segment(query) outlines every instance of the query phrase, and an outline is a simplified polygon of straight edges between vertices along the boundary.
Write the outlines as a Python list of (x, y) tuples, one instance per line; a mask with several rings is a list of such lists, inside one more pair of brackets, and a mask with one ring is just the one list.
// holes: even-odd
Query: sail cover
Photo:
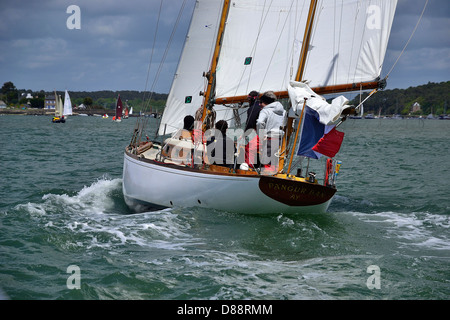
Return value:
[[(285, 91), (290, 80), (295, 80), (306, 23), (311, 0), (279, 0), (275, 1), (259, 0), (234, 0), (229, 11), (223, 44), (218, 65), (216, 94), (217, 98), (245, 95), (251, 90), (263, 92), (268, 90)], [(396, 6), (398, 0), (318, 0), (312, 37), (310, 43), (305, 72), (302, 80), (308, 80), (311, 87), (315, 87), (373, 81), (380, 75)]]

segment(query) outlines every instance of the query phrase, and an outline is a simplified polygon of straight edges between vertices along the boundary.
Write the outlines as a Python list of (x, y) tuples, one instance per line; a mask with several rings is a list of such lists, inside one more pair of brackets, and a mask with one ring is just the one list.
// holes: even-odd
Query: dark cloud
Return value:
[[(160, 1), (134, 0), (126, 2), (101, 0), (91, 1), (87, 0), (75, 1), (16, 1), (2, 0), (0, 14), (0, 44), (2, 49), (0, 53), (0, 82), (13, 81), (17, 87), (36, 90), (40, 89), (49, 90), (57, 89), (84, 90), (116, 90), (123, 89), (144, 90), (146, 75), (160, 7)], [(152, 89), (159, 92), (168, 92), (185, 36), (193, 7), (193, 1), (188, 1), (171, 47), (174, 53), (169, 56), (160, 84)], [(162, 57), (180, 7), (180, 0), (164, 1), (153, 58), (154, 71)], [(69, 30), (65, 24), (71, 13), (66, 12), (67, 7), (75, 3), (81, 8), (81, 30)]]
[[(391, 74), (388, 81), (388, 88), (405, 88), (422, 84), (429, 82), (440, 82), (450, 80), (450, 1), (446, 0), (429, 0), (422, 19), (414, 35)], [(389, 71), (405, 46), (413, 31), (426, 4), (426, 0), (399, 0), (386, 57), (384, 69), (385, 74)]]
[[(42, 0), (38, 1), (12, 0), (0, 0), (0, 82), (13, 81), (18, 88), (37, 90), (62, 90), (66, 88), (70, 90), (118, 90), (122, 89), (143, 90), (161, 1), (137, 0), (124, 1), (102, 0)], [(450, 42), (450, 0), (430, 0), (429, 4), (422, 21), (408, 48), (390, 76), (389, 87), (406, 87), (419, 84), (449, 80)], [(411, 34), (426, 0), (399, 0), (385, 63), (384, 74), (390, 69)], [(188, 0), (185, 8), (169, 54), (157, 85), (151, 89), (158, 92), (168, 92), (189, 23), (195, 0)], [(165, 49), (174, 24), (177, 18), (182, 0), (165, 0), (155, 46), (152, 69), (154, 75)], [(81, 10), (81, 30), (68, 30), (65, 23), (70, 15), (66, 12), (67, 6), (77, 4)], [(150, 85), (154, 82), (151, 77)]]

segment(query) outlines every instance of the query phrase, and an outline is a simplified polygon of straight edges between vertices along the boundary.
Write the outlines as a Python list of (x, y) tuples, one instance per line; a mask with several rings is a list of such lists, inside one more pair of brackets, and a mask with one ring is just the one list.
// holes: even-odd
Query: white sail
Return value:
[(392, 24), (398, 0), (365, 0), (337, 1), (323, 0), (318, 8), (317, 23), (311, 43), (312, 47), (309, 56), (304, 78), (311, 81), (310, 86), (315, 87), (373, 81), (380, 76), (387, 47)]
[[(290, 81), (295, 79), (299, 63), (301, 47), (311, 0), (279, 0), (275, 1), (259, 0), (241, 0), (232, 3), (227, 16), (225, 31), (218, 61), (215, 94), (215, 98), (247, 95), (252, 90), (263, 92), (268, 90), (279, 91), (286, 91)], [(309, 82), (310, 87), (315, 87), (373, 81), (380, 76), (397, 2), (397, 0), (319, 0), (316, 11), (314, 28), (303, 78)], [(184, 48), (161, 122), (159, 134), (173, 132), (182, 126), (182, 121), (185, 115), (194, 115), (196, 110), (203, 104), (203, 98), (198, 92), (205, 90), (206, 79), (201, 74), (209, 70), (223, 1), (218, 0), (201, 0), (197, 2)], [(224, 114), (222, 106), (215, 106), (218, 119), (232, 119), (230, 110)]]
[(63, 113), (64, 116), (72, 115), (72, 106), (71, 102), (70, 97), (67, 90), (65, 92), (64, 108)]
[(310, 1), (303, 1), (281, 0), (276, 1), (252, 0), (254, 1), (245, 0), (234, 3), (230, 8), (222, 47), (217, 69), (217, 76), (216, 97), (230, 97), (247, 94), (254, 89), (260, 92), (268, 90), (278, 91), (286, 89), (290, 78), (294, 77), (298, 66), (301, 47)]
[[(230, 7), (218, 67), (217, 75), (216, 98), (246, 95), (251, 89), (263, 92), (267, 90), (280, 91), (286, 90), (290, 80), (295, 80), (310, 1), (306, 0), (301, 1), (283, 0), (272, 1), (258, 0), (243, 0), (235, 3)], [(375, 80), (380, 74), (382, 66), (397, 2), (397, 0), (348, 0), (344, 1), (326, 0), (319, 0), (316, 11), (314, 27), (305, 72), (303, 79), (308, 81), (311, 87), (335, 85)]]
[(55, 91), (55, 117), (61, 117), (63, 114), (63, 105), (62, 100), (60, 95), (58, 95)]
[[(159, 134), (171, 133), (182, 127), (184, 116), (189, 115), (194, 116), (196, 111), (201, 107), (204, 97), (198, 93), (204, 92), (206, 88), (206, 79), (202, 74), (209, 71), (211, 62), (219, 24), (223, 1), (221, 0), (198, 0), (195, 7), (187, 37), (175, 76), (173, 81), (159, 129)], [(227, 117), (222, 113), (228, 113), (231, 117), (232, 111), (227, 109), (221, 108), (225, 111), (216, 110), (219, 114), (219, 118), (223, 118)]]

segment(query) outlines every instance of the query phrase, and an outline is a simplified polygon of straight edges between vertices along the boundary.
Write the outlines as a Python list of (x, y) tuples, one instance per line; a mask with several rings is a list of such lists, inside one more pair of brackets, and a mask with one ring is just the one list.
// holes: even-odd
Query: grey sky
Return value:
[[(19, 89), (84, 91), (107, 90), (144, 90), (152, 45), (160, 4), (160, 0), (132, 0), (128, 1), (108, 0), (0, 0), (0, 84), (11, 80)], [(388, 89), (409, 87), (432, 82), (450, 81), (450, 0), (430, 0), (423, 19), (413, 39), (388, 80)], [(152, 86), (155, 74), (178, 15), (182, 0), (165, 0), (162, 12), (149, 83), (147, 89), (161, 93), (168, 93), (195, 1), (187, 0), (184, 10), (163, 70), (156, 85)], [(408, 39), (427, 0), (399, 0), (382, 76), (388, 72)], [(81, 29), (70, 30), (65, 26), (70, 14), (65, 12), (69, 5), (78, 5), (81, 10)]]

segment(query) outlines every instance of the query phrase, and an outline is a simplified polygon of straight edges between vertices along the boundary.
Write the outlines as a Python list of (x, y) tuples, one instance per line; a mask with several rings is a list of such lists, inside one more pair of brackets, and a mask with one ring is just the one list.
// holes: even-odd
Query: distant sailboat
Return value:
[(63, 112), (64, 112), (63, 107), (61, 96), (56, 93), (56, 90), (55, 93), (55, 114), (53, 118), (52, 119), (52, 123), (65, 123), (65, 120)]
[(113, 121), (116, 122), (121, 122), (122, 119), (123, 105), (119, 95), (116, 103), (115, 116), (113, 116)]
[(129, 113), (130, 115), (129, 110), (128, 104), (126, 101), (125, 111), (124, 109), (123, 115), (123, 119), (128, 119), (129, 117)]

